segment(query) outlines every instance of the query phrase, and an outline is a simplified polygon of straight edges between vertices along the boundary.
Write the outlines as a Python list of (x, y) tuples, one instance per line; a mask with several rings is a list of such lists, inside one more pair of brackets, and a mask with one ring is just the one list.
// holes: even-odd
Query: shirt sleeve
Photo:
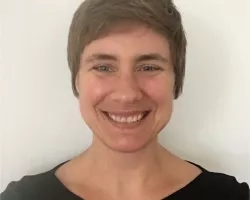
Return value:
[(250, 192), (249, 185), (246, 183), (240, 183), (240, 184), (238, 183), (236, 187), (235, 185), (235, 191), (233, 195), (231, 195), (235, 197), (232, 199), (239, 200), (250, 200)]
[(22, 198), (17, 186), (18, 185), (17, 182), (12, 182), (10, 183), (9, 184), (3, 193), (1, 193), (0, 198), (2, 200), (25, 200)]

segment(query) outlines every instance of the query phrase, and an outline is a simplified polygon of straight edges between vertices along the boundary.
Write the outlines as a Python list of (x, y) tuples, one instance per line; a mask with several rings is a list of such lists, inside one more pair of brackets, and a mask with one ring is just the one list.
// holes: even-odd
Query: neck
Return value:
[(109, 180), (110, 184), (122, 187), (126, 186), (137, 188), (142, 186), (149, 182), (152, 182), (152, 179), (161, 178), (156, 175), (162, 174), (159, 172), (163, 171), (166, 161), (170, 155), (156, 140), (149, 144), (146, 147), (139, 151), (131, 153), (126, 153), (114, 151), (97, 141), (95, 141), (92, 145), (82, 156), (82, 163), (85, 163), (85, 169), (89, 169), (89, 171), (101, 180)]

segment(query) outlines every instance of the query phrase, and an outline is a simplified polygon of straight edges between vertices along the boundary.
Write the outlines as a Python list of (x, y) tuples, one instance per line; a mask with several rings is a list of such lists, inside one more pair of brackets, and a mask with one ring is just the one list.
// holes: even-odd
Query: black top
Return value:
[[(196, 166), (203, 170), (201, 174), (186, 186), (169, 196), (162, 200), (227, 200), (250, 200), (250, 196), (249, 187), (247, 183), (239, 183), (234, 177), (230, 176), (220, 173), (216, 173), (210, 172), (197, 165)], [(5, 191), (1, 194), (0, 199), (3, 200), (83, 200), (71, 192), (63, 185), (55, 175), (55, 172), (62, 164), (47, 172), (40, 174), (32, 176), (26, 176), (19, 181), (10, 183)]]

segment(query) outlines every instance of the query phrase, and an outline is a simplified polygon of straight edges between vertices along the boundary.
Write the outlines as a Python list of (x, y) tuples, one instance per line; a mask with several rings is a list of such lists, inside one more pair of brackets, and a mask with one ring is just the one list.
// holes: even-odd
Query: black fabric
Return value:
[[(219, 173), (210, 172), (197, 165), (195, 165), (204, 171), (200, 175), (186, 186), (169, 196), (162, 200), (228, 200), (250, 200), (249, 187), (247, 183), (239, 183), (234, 177)], [(72, 193), (59, 181), (55, 175), (55, 172), (62, 164), (47, 172), (40, 174), (32, 176), (26, 176), (19, 181), (15, 182), (11, 182), (6, 189), (1, 195), (1, 200), (83, 200)]]

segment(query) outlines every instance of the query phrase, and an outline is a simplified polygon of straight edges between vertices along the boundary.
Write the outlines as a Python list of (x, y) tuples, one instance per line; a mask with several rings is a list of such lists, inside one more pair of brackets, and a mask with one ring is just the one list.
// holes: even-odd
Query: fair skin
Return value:
[(200, 169), (178, 158), (162, 147), (158, 142), (157, 137), (159, 133), (167, 124), (171, 118), (174, 95), (174, 74), (168, 41), (161, 35), (145, 26), (136, 24), (137, 25), (116, 26), (109, 33), (91, 42), (84, 50), (81, 57), (80, 68), (77, 78), (76, 84), (79, 94), (79, 104), (82, 117), (93, 132), (93, 142), (89, 149), (81, 155), (62, 166), (56, 173), (57, 177), (71, 192), (84, 199), (133, 200), (142, 199), (146, 200), (163, 199), (186, 185), (201, 173)]

